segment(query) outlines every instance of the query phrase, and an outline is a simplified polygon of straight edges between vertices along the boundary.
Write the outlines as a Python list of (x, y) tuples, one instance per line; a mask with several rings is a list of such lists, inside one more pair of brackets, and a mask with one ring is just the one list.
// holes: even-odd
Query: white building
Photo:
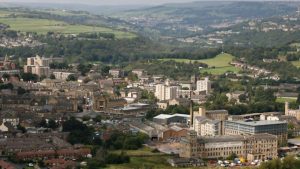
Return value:
[(221, 133), (221, 129), (222, 129), (221, 125), (221, 121), (217, 120), (212, 120), (202, 116), (198, 116), (194, 118), (193, 129), (194, 130), (196, 131), (198, 136), (213, 136), (220, 135)]
[(124, 76), (124, 72), (122, 70), (118, 69), (111, 69), (110, 71), (109, 69), (109, 74), (113, 76), (115, 78), (123, 77)]
[(160, 100), (167, 100), (174, 99), (178, 96), (177, 95), (178, 86), (168, 86), (164, 84), (157, 84), (155, 87), (155, 95), (158, 99), (158, 100), (162, 101)]
[(196, 86), (196, 90), (199, 91), (206, 91), (206, 93), (209, 93), (211, 89), (211, 82), (207, 76), (204, 80), (198, 80)]
[(55, 77), (55, 79), (64, 80), (66, 80), (69, 76), (70, 75), (75, 75), (75, 73), (69, 72), (53, 72), (53, 74)]
[(132, 70), (132, 73), (137, 75), (138, 77), (142, 77), (145, 73), (144, 69), (136, 69)]
[(52, 61), (52, 59), (48, 58), (41, 57), (37, 55), (38, 56), (34, 57), (27, 58), (27, 63), (28, 64), (24, 65), (24, 72), (26, 73), (30, 73), (35, 74), (39, 76), (44, 76), (48, 77), (50, 73), (50, 68), (49, 66)]
[(157, 84), (155, 87), (155, 96), (156, 96), (158, 100), (166, 100), (165, 97), (165, 85), (163, 84)]
[(174, 99), (176, 98), (177, 94), (178, 86), (170, 86), (166, 87), (165, 99), (167, 100)]
[(8, 122), (9, 123), (13, 126), (16, 127), (18, 124), (19, 126), (19, 118), (3, 118), (2, 121), (3, 124)]

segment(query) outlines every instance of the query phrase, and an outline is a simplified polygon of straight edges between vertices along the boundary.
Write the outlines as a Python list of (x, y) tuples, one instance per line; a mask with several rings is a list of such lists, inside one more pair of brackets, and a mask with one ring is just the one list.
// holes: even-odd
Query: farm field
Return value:
[(1, 11), (0, 9), (0, 17), (5, 17), (9, 15), (9, 14), (13, 14), (11, 12), (5, 11)]
[[(115, 34), (116, 38), (132, 38), (136, 36), (132, 33), (115, 30), (109, 28), (101, 27), (97, 27), (82, 25), (72, 25), (64, 22), (52, 20), (43, 19), (27, 18), (10, 18), (0, 17), (0, 23), (4, 23), (5, 24), (10, 25), (10, 29), (13, 30), (24, 32), (35, 32), (39, 34), (45, 34), (50, 31), (53, 32), (61, 33), (66, 34), (75, 34), (92, 32), (107, 33), (111, 33)], [(1, 17), (1, 12), (0, 15)]]
[(229, 71), (237, 73), (240, 69), (233, 66), (229, 64), (234, 58), (235, 57), (231, 55), (226, 53), (222, 53), (213, 58), (207, 59), (198, 60), (180, 59), (160, 59), (163, 61), (173, 60), (177, 62), (183, 62), (187, 63), (191, 62), (195, 62), (195, 61), (207, 64), (210, 67), (208, 68), (202, 69), (199, 71), (210, 73), (214, 75), (219, 75), (225, 73)]

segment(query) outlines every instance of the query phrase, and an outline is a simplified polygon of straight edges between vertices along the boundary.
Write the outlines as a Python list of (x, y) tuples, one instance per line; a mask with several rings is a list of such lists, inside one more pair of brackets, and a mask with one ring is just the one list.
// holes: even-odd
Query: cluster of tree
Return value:
[(20, 76), (21, 80), (22, 78), (24, 82), (25, 80), (26, 82), (30, 81), (37, 82), (39, 79), (38, 75), (30, 73), (21, 73)]
[(300, 57), (300, 53), (288, 53), (286, 56), (287, 61), (299, 61)]
[(71, 117), (71, 118), (63, 123), (63, 131), (65, 132), (69, 132), (68, 138), (68, 142), (69, 142), (72, 144), (79, 144), (77, 143), (86, 144), (92, 144), (93, 142), (93, 129), (88, 127), (84, 124), (77, 120), (73, 117)]
[(263, 162), (259, 167), (258, 169), (299, 169), (300, 167), (300, 160), (294, 158), (296, 157), (292, 156), (286, 156), (281, 162), (281, 159), (277, 158), (267, 162)]
[(71, 74), (67, 77), (66, 81), (77, 81), (78, 78), (75, 76), (77, 75)]
[(11, 83), (8, 83), (4, 84), (0, 84), (0, 90), (7, 89), (13, 90), (14, 89), (14, 85)]
[(289, 62), (281, 62), (265, 63), (261, 61), (265, 58), (270, 59), (277, 59), (279, 55), (280, 54), (285, 56), (290, 49), (288, 41), (287, 44), (281, 46), (271, 47), (239, 47), (227, 46), (225, 50), (235, 56), (245, 58), (248, 64), (267, 69), (280, 75), (281, 79), (285, 81), (291, 81), (295, 77), (300, 77), (300, 69), (299, 69), (294, 66)]
[(70, 68), (67, 62), (60, 63), (58, 62), (52, 62), (54, 63), (50, 63), (49, 66), (51, 69), (69, 69)]
[(216, 88), (216, 92), (211, 95), (208, 100), (205, 104), (206, 108), (211, 109), (224, 109), (228, 110), (230, 114), (238, 115), (242, 114), (258, 112), (262, 112), (281, 111), (284, 109), (284, 104), (276, 102), (275, 90), (269, 89), (265, 89), (261, 87), (253, 87), (256, 82), (248, 82), (246, 86), (242, 86), (242, 90), (246, 93), (239, 96), (240, 102), (242, 102), (245, 104), (237, 104), (237, 100), (228, 100), (226, 93), (231, 91), (235, 91), (235, 88), (240, 88), (238, 84), (234, 85), (226, 80), (219, 80), (214, 83), (214, 85)]
[(83, 75), (83, 76), (87, 74), (85, 73), (87, 73), (91, 70), (92, 66), (91, 64), (85, 64), (81, 63), (77, 66), (77, 70), (82, 73), (80, 74)]
[(199, 62), (181, 63), (175, 61), (169, 60), (171, 61), (152, 60), (150, 61), (141, 61), (135, 62), (129, 65), (128, 66), (128, 67), (132, 67), (135, 69), (145, 69), (149, 74), (156, 75), (163, 75), (170, 78), (177, 80), (189, 80), (192, 75), (199, 74), (199, 67), (207, 67), (207, 65)]
[(235, 44), (237, 41), (241, 46), (250, 47), (256, 47), (260, 48), (269, 47), (278, 47), (283, 46), (292, 42), (299, 39), (300, 35), (300, 31), (290, 32), (285, 32), (280, 30), (276, 30), (274, 31), (265, 32), (259, 31), (243, 31), (239, 34), (233, 35), (229, 37), (225, 40), (225, 44)]
[(59, 125), (58, 124), (55, 120), (51, 119), (47, 120), (46, 119), (42, 119), (37, 125), (37, 127), (41, 127), (46, 128), (54, 129), (58, 128)]
[(150, 92), (146, 90), (143, 90), (141, 94), (141, 95), (140, 99), (144, 99), (154, 103), (155, 101), (156, 103), (157, 99), (154, 94), (153, 92)]
[(87, 161), (88, 163), (87, 169), (99, 169), (99, 167), (106, 167), (107, 164), (116, 164), (129, 163), (130, 161), (130, 157), (125, 153), (123, 151), (119, 154), (115, 153), (110, 153), (106, 151), (108, 150), (103, 149), (99, 148), (93, 158)]
[(141, 148), (147, 139), (148, 141), (148, 136), (142, 133), (139, 133), (135, 135), (130, 134), (126, 134), (119, 131), (114, 131), (111, 135), (110, 139), (104, 142), (104, 147), (111, 149), (117, 150), (121, 149), (126, 150), (135, 150)]
[(112, 33), (80, 33), (77, 37), (81, 38), (96, 39), (104, 38), (107, 39), (115, 39), (115, 35)]
[[(146, 38), (141, 37), (130, 39), (116, 39), (112, 40), (100, 39), (91, 40), (82, 38), (66, 37), (62, 35), (54, 35), (48, 34), (46, 35), (34, 35), (35, 39), (48, 45), (46, 45), (33, 48), (27, 47), (6, 48), (2, 47), (0, 49), (0, 56), (11, 55), (15, 55), (24, 58), (30, 57), (37, 54), (48, 57), (53, 55), (58, 56), (63, 56), (67, 59), (81, 63), (88, 61), (100, 61), (104, 63), (125, 63), (141, 60), (168, 58), (178, 58), (199, 59), (210, 58), (215, 56), (222, 51), (219, 49), (211, 48), (207, 49), (192, 47), (187, 48), (183, 47), (180, 48), (167, 46), (155, 43)], [(51, 67), (66, 67), (66, 65), (62, 65), (52, 64)], [(105, 36), (100, 34), (99, 34), (96, 36)]]
[[(8, 30), (4, 29), (6, 30), (1, 30), (2, 24), (0, 26), (0, 31), (1, 29), (0, 33), (0, 37), (15, 38), (19, 37), (18, 36), (18, 33), (16, 31), (10, 30)], [(5, 28), (8, 28), (8, 26), (5, 26)]]

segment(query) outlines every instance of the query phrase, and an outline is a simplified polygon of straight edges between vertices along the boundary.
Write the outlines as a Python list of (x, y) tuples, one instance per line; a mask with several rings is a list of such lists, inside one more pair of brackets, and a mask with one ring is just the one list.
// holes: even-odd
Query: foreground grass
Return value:
[(24, 32), (35, 32), (39, 34), (45, 34), (49, 32), (53, 32), (67, 34), (71, 34), (88, 33), (92, 32), (105, 33), (111, 33), (115, 34), (116, 38), (132, 38), (136, 36), (132, 33), (128, 32), (124, 32), (104, 27), (97, 27), (82, 25), (72, 25), (64, 22), (52, 20), (45, 19), (27, 18), (10, 18), (0, 17), (0, 23), (3, 23), (9, 25), (11, 30), (19, 31)]

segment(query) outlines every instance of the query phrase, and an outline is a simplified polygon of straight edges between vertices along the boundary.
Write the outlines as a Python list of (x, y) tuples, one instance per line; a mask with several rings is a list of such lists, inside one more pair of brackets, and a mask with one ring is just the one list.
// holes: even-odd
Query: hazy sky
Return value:
[(155, 4), (155, 5), (159, 4), (172, 3), (187, 2), (198, 1), (196, 0), (0, 0), (0, 4), (2, 2), (23, 2), (28, 2), (33, 3), (31, 2), (40, 3), (79, 3), (88, 4), (105, 5), (123, 5), (142, 4), (151, 5)]

